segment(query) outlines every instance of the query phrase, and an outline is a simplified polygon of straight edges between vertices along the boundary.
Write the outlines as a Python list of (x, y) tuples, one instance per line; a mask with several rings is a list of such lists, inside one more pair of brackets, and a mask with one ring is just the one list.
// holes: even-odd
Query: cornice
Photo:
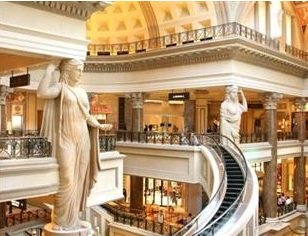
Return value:
[(233, 38), (219, 40), (208, 42), (199, 42), (189, 45), (183, 45), (175, 47), (159, 49), (141, 53), (112, 56), (88, 56), (85, 67), (85, 72), (124, 72), (139, 71), (159, 68), (185, 65), (233, 59), (268, 68), (288, 74), (294, 75), (303, 78), (308, 78), (308, 63), (286, 54), (265, 47), (252, 42), (235, 37)]
[(87, 20), (93, 12), (98, 10), (102, 10), (111, 3), (104, 1), (17, 1), (13, 3), (15, 3), (42, 10), (51, 12), (53, 13), (62, 15), (83, 20)]

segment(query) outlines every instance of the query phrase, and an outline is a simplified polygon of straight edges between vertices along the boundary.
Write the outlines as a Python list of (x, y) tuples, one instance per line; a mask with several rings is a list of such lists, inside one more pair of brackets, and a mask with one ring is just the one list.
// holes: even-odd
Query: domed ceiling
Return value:
[(153, 38), (171, 34), (181, 32), (202, 28), (217, 24), (216, 21), (215, 11), (213, 2), (209, 2), (199, 1), (195, 2), (183, 1), (164, 2), (160, 1), (151, 1), (128, 2), (115, 2), (103, 11), (99, 11), (93, 14), (87, 22), (87, 36), (91, 43), (98, 44), (102, 44), (121, 43), (139, 41), (145, 39)]

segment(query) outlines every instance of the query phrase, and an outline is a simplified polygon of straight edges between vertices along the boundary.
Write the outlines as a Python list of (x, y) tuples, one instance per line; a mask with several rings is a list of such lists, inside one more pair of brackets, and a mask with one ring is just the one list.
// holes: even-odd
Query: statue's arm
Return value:
[[(92, 115), (90, 113), (90, 106), (88, 101), (85, 103), (84, 104), (86, 109), (85, 113), (86, 111), (86, 121), (89, 126), (94, 127), (101, 129), (103, 129), (104, 128), (102, 124), (100, 124), (96, 118)], [(86, 93), (84, 95), (86, 98)]]
[(244, 94), (242, 89), (239, 90), (241, 91), (239, 91), (241, 95), (242, 99), (243, 112), (246, 112), (248, 109), (247, 102)]
[(220, 110), (220, 118), (224, 120), (227, 120), (227, 108), (225, 103), (224, 101), (221, 105)]
[(61, 87), (60, 83), (51, 83), (53, 76), (54, 70), (55, 72), (56, 66), (53, 64), (49, 64), (46, 69), (45, 73), (39, 84), (37, 91), (37, 96), (41, 98), (47, 99), (51, 99), (55, 98), (59, 95), (61, 91)]

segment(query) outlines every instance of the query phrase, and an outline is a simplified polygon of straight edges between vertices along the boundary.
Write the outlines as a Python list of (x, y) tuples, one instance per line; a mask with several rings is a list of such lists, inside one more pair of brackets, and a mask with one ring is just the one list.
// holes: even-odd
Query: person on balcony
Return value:
[[(240, 141), (240, 135), (239, 133), (241, 121), (241, 117), (242, 113), (247, 111), (247, 103), (246, 99), (242, 90), (238, 88), (238, 86), (233, 85), (226, 87), (226, 92), (225, 99), (221, 105), (220, 110), (220, 134), (225, 136), (229, 138), (238, 145)], [(242, 103), (239, 102), (239, 98), (238, 93), (241, 97)], [(224, 144), (229, 144), (225, 139)]]
[(39, 97), (46, 99), (42, 124), (41, 135), (47, 137), (52, 144), (52, 155), (56, 157), (59, 165), (59, 188), (55, 198), (52, 222), (52, 230), (74, 230), (80, 228), (82, 224), (79, 218), (79, 212), (85, 208), (87, 198), (91, 189), (96, 181), (96, 177), (98, 170), (98, 128), (103, 128), (100, 124), (94, 117), (89, 114), (89, 104), (87, 94), (79, 85), (83, 68), (83, 62), (75, 59), (65, 59), (59, 64), (60, 76), (59, 82), (55, 81), (55, 74), (56, 66), (52, 64), (48, 65), (45, 74), (40, 82), (37, 92)]

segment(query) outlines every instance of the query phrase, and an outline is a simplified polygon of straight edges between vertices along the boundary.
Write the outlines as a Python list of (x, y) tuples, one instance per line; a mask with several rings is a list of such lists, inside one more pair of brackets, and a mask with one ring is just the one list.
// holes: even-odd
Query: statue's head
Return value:
[(238, 100), (238, 96), (237, 96), (239, 89), (240, 88), (236, 85), (229, 85), (231, 86), (227, 86), (225, 90), (226, 101), (227, 100), (231, 100), (236, 101)]
[(64, 71), (74, 71), (79, 69), (83, 70), (83, 63), (84, 65), (83, 61), (76, 59), (63, 59), (60, 63), (59, 68), (61, 72)]
[(60, 62), (59, 69), (61, 74), (60, 81), (69, 84), (78, 82), (80, 80), (82, 71), (83, 71), (83, 65), (84, 65), (83, 61), (76, 59), (65, 59)]

